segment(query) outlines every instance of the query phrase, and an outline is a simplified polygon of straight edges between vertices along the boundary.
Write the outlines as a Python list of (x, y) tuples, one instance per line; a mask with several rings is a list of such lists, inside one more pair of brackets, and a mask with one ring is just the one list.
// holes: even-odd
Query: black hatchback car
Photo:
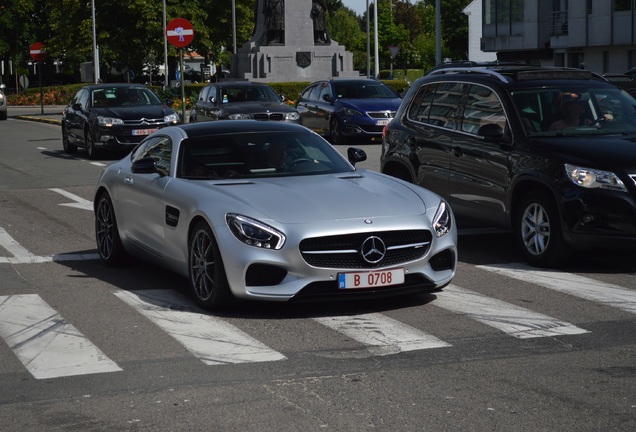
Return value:
[(75, 153), (79, 147), (85, 148), (90, 159), (94, 159), (100, 152), (107, 150), (120, 153), (129, 151), (148, 135), (161, 128), (179, 123), (180, 119), (172, 109), (163, 104), (157, 95), (146, 86), (139, 84), (114, 83), (85, 86), (78, 91), (63, 112), (61, 125), (64, 151), (70, 154)]
[(564, 68), (544, 68), (508, 65), (487, 67), (443, 68), (417, 80), (409, 90), (395, 118), (384, 130), (381, 168), (383, 172), (433, 190), (448, 200), (459, 220), (512, 229), (522, 252), (529, 263), (538, 266), (555, 266), (563, 263), (571, 251), (604, 248), (636, 250), (636, 98), (589, 71)]
[(265, 121), (281, 121), (299, 123), (300, 115), (294, 107), (284, 102), (284, 97), (279, 95), (267, 84), (244, 81), (225, 81), (206, 86), (201, 91), (197, 101), (191, 111), (190, 122), (196, 122), (218, 120), (238, 120), (251, 119)]

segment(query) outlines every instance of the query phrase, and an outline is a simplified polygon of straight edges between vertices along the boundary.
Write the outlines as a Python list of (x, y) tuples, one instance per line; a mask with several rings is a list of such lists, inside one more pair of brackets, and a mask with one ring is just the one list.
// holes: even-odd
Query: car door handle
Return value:
[(124, 180), (125, 184), (131, 185), (135, 182), (134, 181), (132, 177), (128, 177), (124, 178)]
[(464, 154), (463, 150), (458, 146), (454, 146), (456, 147), (452, 147), (451, 152), (454, 156), (459, 157), (463, 156)]

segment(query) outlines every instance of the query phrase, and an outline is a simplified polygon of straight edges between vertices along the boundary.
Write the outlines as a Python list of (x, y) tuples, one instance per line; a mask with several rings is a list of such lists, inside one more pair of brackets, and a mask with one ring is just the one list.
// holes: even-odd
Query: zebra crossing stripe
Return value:
[(117, 364), (107, 357), (72, 325), (67, 322), (37, 294), (0, 296), (0, 334), (27, 369), (37, 379), (45, 379), (66, 376), (122, 371)]
[(539, 269), (520, 263), (512, 263), (510, 264), (488, 265), (481, 265), (477, 267), (491, 272), (509, 277), (580, 298), (596, 302), (636, 314), (636, 291), (612, 284), (605, 283), (592, 279), (574, 274), (550, 270)]
[(336, 316), (313, 318), (314, 320), (355, 340), (366, 346), (369, 352), (378, 356), (395, 354), (401, 352), (434, 348), (447, 347), (451, 345), (429, 334), (420, 331), (410, 326), (378, 313), (372, 313), (349, 316)]
[(174, 338), (195, 356), (208, 365), (216, 365), (236, 363), (260, 362), (286, 360), (285, 356), (273, 350), (234, 326), (218, 318), (194, 311), (190, 301), (172, 290), (144, 290), (142, 291), (125, 291), (115, 292), (116, 296), (139, 312)]
[(482, 323), (500, 330), (519, 339), (580, 334), (589, 332), (573, 325), (533, 311), (495, 299), (487, 297), (481, 294), (453, 285), (448, 285), (431, 304), (456, 313), (465, 315)]

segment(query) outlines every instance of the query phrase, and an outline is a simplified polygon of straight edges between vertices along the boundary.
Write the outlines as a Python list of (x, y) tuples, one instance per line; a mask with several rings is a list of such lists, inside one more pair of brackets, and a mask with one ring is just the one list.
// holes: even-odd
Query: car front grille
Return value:
[[(405, 231), (393, 231), (358, 233), (305, 239), (300, 244), (300, 251), (305, 261), (312, 266), (322, 268), (336, 268), (359, 269), (391, 266), (420, 259), (429, 251), (432, 235), (429, 230), (407, 230)], [(378, 237), (384, 244), (386, 251), (382, 259), (374, 263), (367, 262), (363, 257), (362, 250), (363, 243), (371, 237)]]
[(285, 116), (281, 113), (257, 113), (252, 115), (255, 120), (268, 121), (283, 121)]
[(147, 119), (143, 118), (145, 119), (124, 120), (124, 125), (129, 127), (150, 128), (165, 125), (164, 118), (154, 119)]
[(367, 112), (367, 114), (371, 117), (375, 119), (391, 119), (395, 117), (396, 113), (396, 111), (379, 111), (377, 112)]

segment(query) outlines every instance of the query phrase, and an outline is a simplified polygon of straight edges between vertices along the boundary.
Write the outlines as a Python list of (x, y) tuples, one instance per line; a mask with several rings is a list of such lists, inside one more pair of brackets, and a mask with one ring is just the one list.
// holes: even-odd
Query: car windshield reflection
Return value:
[(570, 87), (566, 88), (553, 88), (527, 89), (511, 92), (515, 104), (527, 133), (533, 136), (569, 136), (619, 134), (631, 134), (636, 133), (636, 100), (628, 93), (619, 89)]
[(307, 133), (278, 133), (252, 133), (220, 135), (191, 138), (183, 142), (180, 149), (178, 177), (195, 180), (245, 179), (263, 177), (276, 177), (350, 172), (355, 169), (327, 142), (315, 134)]
[(160, 105), (162, 104), (159, 98), (153, 92), (146, 88), (133, 86), (126, 88), (120, 86), (111, 88), (105, 87), (101, 87), (93, 90), (91, 96), (92, 103), (95, 108), (105, 107), (110, 108), (114, 107), (135, 106)]
[(391, 89), (379, 82), (365, 81), (348, 81), (346, 82), (336, 82), (334, 85), (336, 93), (336, 97), (340, 99), (360, 99), (383, 98), (396, 98), (398, 97)]

